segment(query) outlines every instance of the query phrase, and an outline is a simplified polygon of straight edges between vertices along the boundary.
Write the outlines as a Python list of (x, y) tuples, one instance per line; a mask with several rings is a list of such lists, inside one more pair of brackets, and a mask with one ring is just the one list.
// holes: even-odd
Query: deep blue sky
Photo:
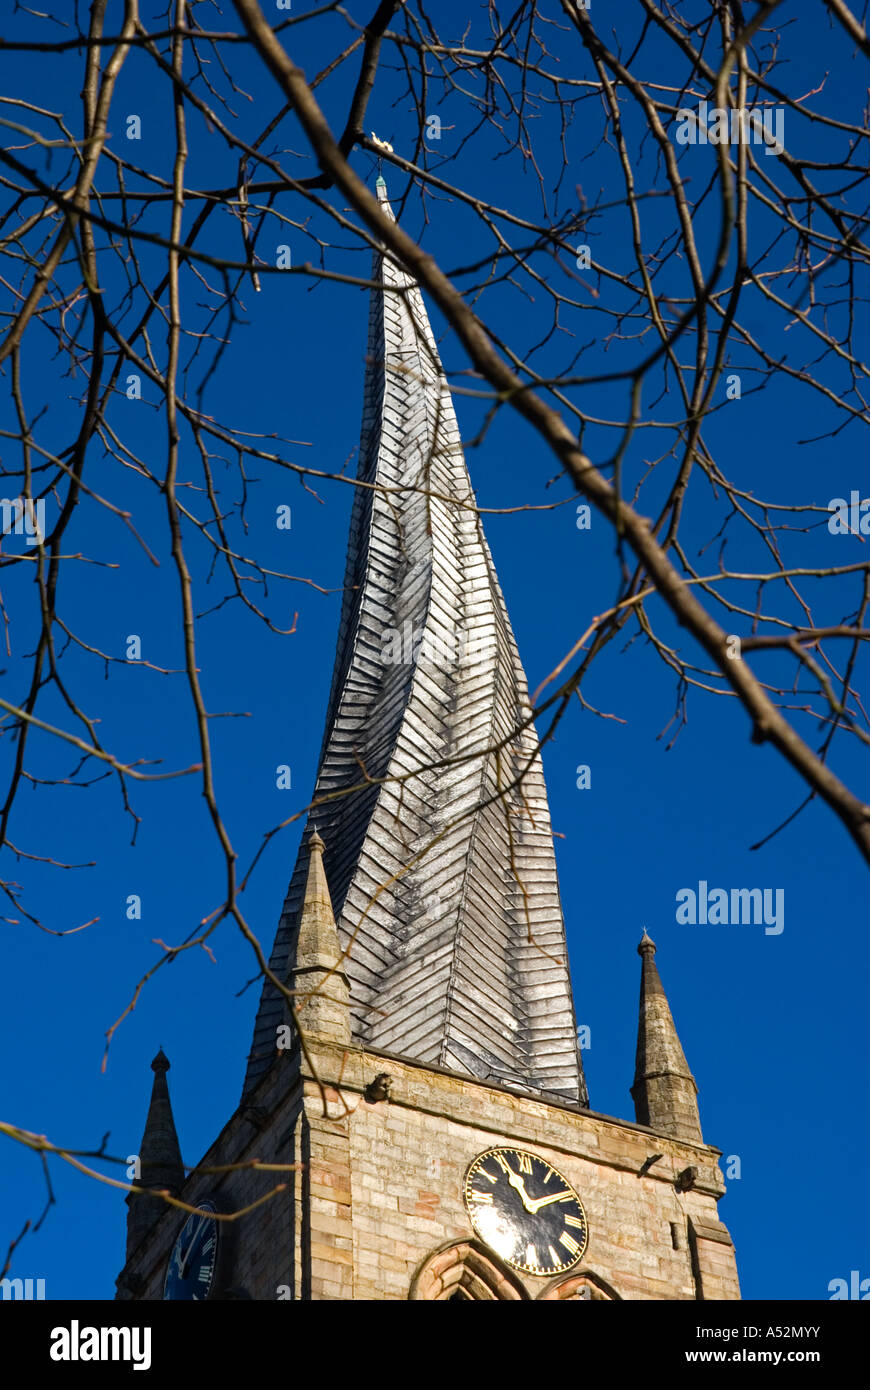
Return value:
[[(646, 647), (613, 643), (583, 689), (614, 721), (572, 707), (544, 752), (577, 1006), (593, 1037), (585, 1058), (593, 1108), (630, 1119), (642, 926), (648, 927), (689, 1063), (698, 1081), (704, 1137), (742, 1162), (719, 1211), (734, 1235), (744, 1296), (825, 1299), (830, 1279), (868, 1274), (868, 1212), (850, 1193), (866, 1176), (866, 869), (834, 815), (815, 804), (758, 853), (749, 849), (795, 808), (804, 787), (771, 749), (755, 747), (735, 700), (692, 693), (687, 725), (669, 752), (660, 733), (674, 711), (674, 679)], [(59, 940), (23, 922), (3, 927), (4, 1054), (0, 1114), (67, 1146), (129, 1154), (139, 1146), (158, 1044), (171, 1058), (170, 1085), (185, 1161), (195, 1163), (237, 1105), (259, 989), (249, 948), (227, 924), (212, 939), (216, 962), (200, 950), (159, 971), (116, 1036), (103, 1074), (103, 1037), (158, 954), (153, 941), (179, 942), (222, 901), (221, 860), (196, 779), (133, 784), (131, 799), (142, 820), (135, 845), (116, 785), (23, 789), (10, 833), (22, 850), (97, 867), (67, 871), (6, 863), (48, 925), (61, 931), (98, 917), (97, 925)], [(198, 657), (208, 709), (247, 715), (211, 723), (219, 803), (244, 867), (270, 827), (304, 806), (313, 783), (332, 666), (352, 488), (328, 481), (312, 497), (293, 476), (252, 463), (247, 537), (233, 531), (244, 552), (334, 591), (276, 583), (268, 603), (274, 621), (297, 632), (279, 639), (233, 604), (197, 624)], [(357, 448), (368, 304), (362, 289), (265, 274), (259, 297), (244, 287), (244, 314), (202, 407), (238, 428), (310, 443), (284, 450), (291, 461), (337, 471)], [(487, 517), (486, 528), (532, 689), (615, 596), (619, 573), (604, 525), (579, 533), (567, 484), (545, 488), (557, 466), (527, 426), (503, 412), (468, 461), (482, 507), (569, 500), (563, 508)], [(89, 486), (130, 509), (161, 564), (156, 569), (107, 513), (82, 506), (66, 545), (118, 567), (67, 564), (61, 615), (87, 642), (122, 659), (128, 634), (141, 635), (145, 659), (173, 669), (181, 665), (178, 589), (159, 496), (94, 442), (89, 457)], [(866, 485), (866, 451), (856, 434), (798, 445), (838, 423), (832, 408), (776, 379), (715, 417), (706, 437), (727, 471), (758, 495), (818, 504)], [(57, 1162), (50, 1167), (57, 1205), (17, 1252), (12, 1274), (46, 1278), (49, 1297), (111, 1298), (125, 1247), (123, 1196)], [(63, 662), (81, 704), (100, 719), (100, 739), (121, 758), (161, 758), (167, 770), (199, 760), (190, 703), (182, 677), (103, 663), (72, 651)], [(818, 6), (802, 4), (790, 40), (789, 90), (803, 93), (836, 70), (817, 106), (858, 120), (867, 66), (829, 35)], [(137, 58), (118, 97), (115, 146), (125, 155), (166, 175), (172, 156), (169, 97)], [(786, 930), (774, 938), (758, 927), (677, 926), (674, 894), (705, 879), (714, 886), (783, 888)], [(23, 366), (28, 409), (50, 408), (39, 435), (46, 448), (68, 443), (83, 380), (63, 377), (45, 338)], [(41, 1211), (46, 1189), (38, 1160), (7, 1140), (0, 1144), (0, 1247)], [(249, 922), (269, 946), (299, 843), (298, 823), (274, 839), (241, 902)], [(534, 209), (533, 181), (508, 160), (494, 164), (486, 130), (445, 174), (507, 206)], [(77, 127), (80, 71), (68, 56), (14, 63), (5, 87), (23, 96), (38, 72), (43, 100)], [(156, 388), (146, 384), (142, 403), (116, 400), (109, 417), (131, 447), (161, 470), (166, 441)], [(622, 191), (612, 155), (592, 152), (592, 118), (573, 127), (563, 207), (576, 187)], [(486, 243), (444, 202), (432, 204), (425, 243), (449, 270), (474, 259)], [(4, 695), (20, 699), (32, 633), (33, 585), (12, 573), (3, 598), (32, 616), (14, 624)], [(491, 300), (492, 318), (518, 348), (535, 341), (549, 311), (508, 292)], [(228, 183), (236, 165), (192, 116), (190, 184)], [(240, 57), (253, 102), (238, 101), (248, 136), (262, 128), (281, 104), (272, 81)], [(862, 541), (819, 533), (789, 553), (844, 565), (865, 557)], [(410, 150), (409, 116), (376, 92), (366, 127)], [(27, 767), (37, 777), (66, 777), (76, 761), (73, 752), (46, 738), (32, 743)], [(602, 261), (630, 267), (626, 220), (587, 238)], [(198, 612), (225, 596), (223, 576), (205, 586), (206, 547), (190, 539)], [(837, 744), (833, 763), (856, 789), (866, 784), (866, 753)], [(260, 246), (291, 242), (295, 265), (314, 254), (301, 233), (268, 227)], [(753, 322), (801, 361), (801, 346), (759, 308)], [(479, 401), (456, 397), (463, 435), (473, 437), (482, 419)], [(339, 124), (348, 89), (341, 80), (320, 93), (328, 115)], [(579, 343), (594, 339), (602, 322), (574, 310), (566, 318)], [(314, 37), (299, 31), (300, 57), (309, 73), (327, 62)], [(444, 362), (458, 384), (469, 385), (459, 345), (443, 341)], [(367, 253), (332, 253), (331, 268), (367, 275)], [(638, 7), (618, 4), (612, 20), (629, 49)], [(146, 136), (132, 152), (122, 136), (125, 113), (141, 113)], [(699, 549), (713, 531), (703, 498), (689, 519)], [(662, 635), (698, 657), (656, 604), (650, 607)], [(624, 412), (623, 388), (598, 391), (601, 415)], [(187, 273), (182, 292), (193, 317), (206, 291)], [(208, 246), (240, 255), (241, 237), (216, 230)], [(182, 475), (200, 483), (190, 434), (185, 434)], [(24, 14), (9, 22), (7, 36), (46, 32)], [(850, 587), (818, 612), (850, 612), (857, 592)], [(593, 458), (613, 448), (612, 430), (586, 437)], [(56, 696), (47, 696), (42, 717), (72, 727)], [(292, 531), (276, 532), (275, 506), (292, 505)], [(275, 789), (275, 767), (292, 766), (293, 791)], [(287, 125), (276, 146), (304, 149), (303, 136)], [(142, 895), (143, 920), (126, 920), (125, 899)], [(579, 70), (576, 44), (553, 37), (554, 46)], [(577, 764), (591, 765), (592, 789), (576, 790)], [(457, 101), (443, 109), (454, 128), (469, 117)], [(735, 549), (731, 558), (758, 565), (759, 548)], [(410, 203), (403, 222), (419, 235), (419, 207)], [(552, 183), (561, 157), (555, 141), (546, 154)], [(619, 350), (582, 359), (602, 371)], [(238, 481), (225, 469), (226, 500), (237, 500)], [(354, 167), (374, 178), (372, 159), (358, 153)], [(298, 222), (301, 205), (288, 198), (277, 205)], [(632, 467), (658, 451), (644, 439)], [(155, 354), (165, 361), (163, 330), (154, 330)], [(678, 417), (678, 405), (664, 402), (659, 418)], [(388, 174), (397, 207), (404, 181)], [(460, 9), (444, 6), (446, 29)]]

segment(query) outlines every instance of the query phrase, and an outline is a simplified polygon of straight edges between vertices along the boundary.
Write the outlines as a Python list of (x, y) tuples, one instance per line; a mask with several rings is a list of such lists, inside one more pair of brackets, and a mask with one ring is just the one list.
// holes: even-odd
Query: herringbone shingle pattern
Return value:
[[(377, 255), (374, 276), (384, 290), (372, 292), (359, 480), (377, 486), (356, 488), (337, 652), (315, 799), (371, 783), (318, 807), (312, 818), (326, 844), (324, 863), (350, 982), (353, 1036), (364, 1045), (469, 1074), (588, 1103), (580, 1064), (548, 805), (534, 728), (519, 728), (529, 709), (526, 682), (466, 469), (450, 393), (419, 290), (386, 256)], [(276, 937), (271, 966), (282, 979), (290, 970), (307, 863), (306, 831)], [(283, 1002), (267, 983), (258, 1014), (245, 1089), (258, 1081), (273, 1058)]]

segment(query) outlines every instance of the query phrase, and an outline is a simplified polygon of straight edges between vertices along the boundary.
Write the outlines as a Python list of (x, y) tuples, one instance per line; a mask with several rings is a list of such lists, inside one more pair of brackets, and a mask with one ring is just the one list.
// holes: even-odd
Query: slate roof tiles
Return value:
[[(369, 775), (385, 782), (318, 807), (312, 818), (325, 842), (324, 863), (350, 985), (353, 1035), (361, 1044), (586, 1104), (545, 785), (533, 730), (517, 728), (529, 706), (526, 682), (479, 516), (475, 512), (452, 401), (419, 289), (384, 255), (378, 254), (373, 277), (385, 288), (372, 294), (359, 478), (398, 490), (357, 489), (352, 510), (343, 609), (315, 798), (360, 783), (360, 756)], [(307, 828), (277, 932), (270, 966), (283, 979), (291, 965), (307, 868)], [(276, 1026), (283, 1021), (282, 1000), (267, 983), (258, 1013), (245, 1090), (256, 1083), (275, 1056)], [(390, 661), (389, 631), (408, 623), (412, 638), (427, 641), (417, 661)], [(508, 785), (525, 766), (522, 793)], [(462, 652), (459, 639), (482, 644)]]

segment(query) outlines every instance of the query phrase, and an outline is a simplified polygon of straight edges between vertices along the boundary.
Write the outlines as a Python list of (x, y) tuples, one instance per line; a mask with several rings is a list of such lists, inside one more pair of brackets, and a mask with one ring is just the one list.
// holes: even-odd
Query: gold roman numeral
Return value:
[(585, 1223), (580, 1219), (571, 1215), (567, 1215), (565, 1218), (566, 1224), (580, 1230), (585, 1230)]
[(483, 1192), (472, 1189), (470, 1199), (482, 1205), (493, 1205), (493, 1194), (490, 1192)]
[(575, 1239), (567, 1232), (563, 1232), (559, 1237), (559, 1241), (569, 1252), (572, 1256), (576, 1256), (579, 1252), (581, 1247)]
[(494, 1157), (496, 1161), (502, 1169), (505, 1174), (511, 1174), (513, 1171), (502, 1154), (500, 1153), (495, 1153)]
[(526, 1174), (531, 1175), (533, 1170), (531, 1157), (529, 1155), (522, 1153), (518, 1153), (519, 1165), (519, 1170), (521, 1174)]

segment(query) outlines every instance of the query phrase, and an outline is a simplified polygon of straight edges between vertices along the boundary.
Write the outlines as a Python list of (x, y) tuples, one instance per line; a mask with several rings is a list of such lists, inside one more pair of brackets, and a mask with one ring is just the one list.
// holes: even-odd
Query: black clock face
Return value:
[(508, 1264), (529, 1274), (552, 1275), (564, 1272), (578, 1262), (585, 1251), (588, 1235), (585, 1213), (580, 1199), (565, 1178), (544, 1159), (518, 1149), (498, 1147), (482, 1153), (470, 1164), (465, 1177), (464, 1198), (469, 1217), (477, 1235)]
[(174, 1245), (165, 1277), (163, 1299), (203, 1301), (208, 1298), (214, 1283), (217, 1256), (219, 1223), (213, 1218), (217, 1208), (210, 1201), (202, 1202), (197, 1211), (189, 1216)]

